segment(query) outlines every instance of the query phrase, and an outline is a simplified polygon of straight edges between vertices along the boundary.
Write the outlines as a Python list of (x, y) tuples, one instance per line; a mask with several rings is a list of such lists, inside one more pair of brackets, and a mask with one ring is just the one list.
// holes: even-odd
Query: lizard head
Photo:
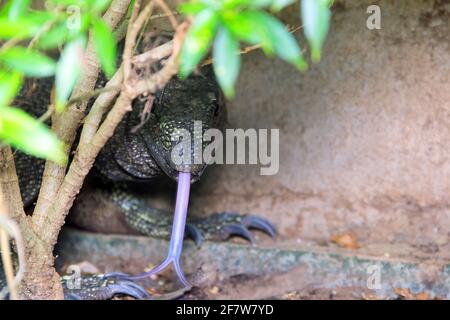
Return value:
[[(172, 79), (160, 93), (156, 94), (150, 117), (141, 130), (140, 134), (151, 156), (166, 175), (176, 180), (179, 172), (190, 172), (192, 181), (198, 180), (207, 166), (202, 155), (205, 146), (211, 142), (201, 139), (205, 131), (213, 128), (222, 129), (226, 116), (223, 96), (214, 78), (211, 68), (203, 68), (200, 74), (181, 80), (177, 78)], [(178, 155), (178, 160), (174, 161), (174, 155)], [(186, 132), (190, 139), (186, 141)]]

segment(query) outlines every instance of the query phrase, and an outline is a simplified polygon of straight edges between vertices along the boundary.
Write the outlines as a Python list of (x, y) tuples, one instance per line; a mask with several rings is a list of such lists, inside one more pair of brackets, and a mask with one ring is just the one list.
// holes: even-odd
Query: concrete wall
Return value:
[[(259, 50), (244, 56), (236, 99), (229, 103), (229, 119), (232, 126), (244, 128), (280, 128), (280, 171), (275, 176), (260, 176), (258, 167), (240, 166), (217, 166), (211, 169), (194, 188), (191, 209), (201, 213), (228, 210), (251, 213), (259, 213), (274, 221), (279, 227), (282, 239), (299, 241), (306, 240), (328, 241), (333, 234), (354, 231), (360, 243), (388, 243), (407, 244), (422, 250), (447, 251), (450, 234), (450, 150), (450, 73), (449, 30), (450, 5), (444, 1), (336, 1), (331, 28), (321, 63), (312, 66), (307, 73), (301, 74), (285, 63), (278, 60), (268, 60)], [(382, 11), (382, 30), (366, 29), (366, 6), (374, 3), (379, 4)], [(285, 22), (298, 25), (298, 12), (294, 10), (285, 15)]]

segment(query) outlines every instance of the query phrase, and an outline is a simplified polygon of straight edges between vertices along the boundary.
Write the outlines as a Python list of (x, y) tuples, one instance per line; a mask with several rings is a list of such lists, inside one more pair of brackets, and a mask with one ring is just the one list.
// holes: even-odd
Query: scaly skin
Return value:
[[(163, 174), (176, 180), (180, 171), (189, 172), (191, 177), (191, 183), (197, 181), (205, 169), (205, 164), (198, 165), (182, 164), (177, 166), (171, 160), (171, 150), (178, 142), (171, 139), (173, 131), (177, 129), (185, 129), (193, 135), (194, 129), (194, 120), (202, 122), (203, 132), (210, 128), (222, 128), (226, 117), (223, 99), (210, 68), (203, 68), (200, 75), (190, 77), (183, 81), (177, 78), (172, 79), (161, 92), (157, 92), (149, 119), (142, 124), (140, 115), (146, 103), (137, 98), (133, 105), (133, 111), (127, 114), (98, 156), (94, 166), (96, 172), (108, 186), (105, 196), (109, 198), (121, 209), (129, 225), (143, 234), (156, 237), (168, 238), (170, 234), (171, 215), (164, 211), (150, 207), (130, 191), (128, 186), (136, 182), (143, 183)], [(185, 232), (199, 244), (204, 240), (224, 240), (234, 234), (254, 242), (248, 228), (255, 228), (274, 236), (275, 228), (267, 221), (255, 216), (224, 212), (199, 220), (189, 220)], [(62, 279), (66, 297), (73, 299), (107, 299), (116, 294), (124, 294), (139, 298), (147, 297), (146, 292), (127, 277), (116, 274), (83, 277), (80, 289), (70, 289), (65, 278)], [(26, 205), (31, 204), (38, 194), (44, 162), (17, 152), (16, 162), (23, 199)], [(34, 98), (50, 96), (51, 81), (44, 80), (25, 87), (17, 100), (17, 104), (36, 116), (42, 114), (49, 102), (47, 98)], [(0, 267), (0, 289), (4, 286), (4, 276)], [(190, 150), (195, 150), (193, 144)], [(192, 164), (194, 157), (191, 153)], [(139, 125), (139, 130), (134, 129)]]

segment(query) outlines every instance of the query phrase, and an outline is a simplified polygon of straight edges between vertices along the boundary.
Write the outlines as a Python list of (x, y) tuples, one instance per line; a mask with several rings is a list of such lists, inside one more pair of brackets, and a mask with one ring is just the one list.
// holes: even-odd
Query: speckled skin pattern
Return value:
[[(192, 182), (197, 181), (205, 169), (207, 164), (187, 164), (175, 165), (171, 160), (171, 149), (180, 141), (172, 139), (173, 130), (184, 129), (194, 135), (194, 121), (201, 121), (203, 132), (210, 128), (222, 129), (226, 119), (224, 100), (210, 68), (204, 68), (196, 75), (182, 81), (176, 77), (169, 82), (164, 89), (156, 93), (152, 109), (146, 121), (142, 123), (142, 113), (147, 99), (137, 98), (133, 104), (133, 110), (125, 116), (112, 137), (99, 154), (94, 165), (93, 175), (101, 177), (104, 195), (119, 207), (129, 225), (145, 235), (168, 238), (170, 234), (171, 215), (160, 209), (153, 208), (133, 194), (129, 188), (133, 184), (146, 182), (157, 176), (164, 175), (176, 180), (179, 171), (191, 172)], [(189, 221), (185, 232), (199, 244), (204, 240), (224, 240), (234, 234), (253, 241), (248, 228), (259, 229), (274, 236), (275, 230), (269, 222), (254, 216), (223, 212), (201, 220)], [(73, 299), (105, 299), (117, 294), (124, 294), (143, 299), (147, 295), (140, 287), (128, 280), (116, 280), (102, 275), (82, 277), (82, 290), (72, 290), (68, 288), (66, 279), (62, 278), (66, 297)], [(15, 158), (23, 200), (26, 206), (30, 206), (38, 194), (44, 166), (44, 162), (16, 151)], [(37, 117), (44, 113), (49, 101), (52, 80), (41, 80), (27, 83), (16, 101), (18, 105)], [(0, 288), (4, 286), (3, 275), (0, 271)], [(104, 86), (104, 80), (99, 80), (98, 88)], [(191, 163), (195, 156), (191, 152)], [(190, 150), (194, 150), (193, 142)]]

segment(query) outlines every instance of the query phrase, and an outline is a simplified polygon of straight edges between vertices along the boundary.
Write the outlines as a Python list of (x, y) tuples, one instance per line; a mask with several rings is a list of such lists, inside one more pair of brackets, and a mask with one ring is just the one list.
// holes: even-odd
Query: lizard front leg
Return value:
[[(204, 218), (192, 218), (188, 217), (186, 225), (185, 235), (195, 241), (196, 245), (201, 245), (203, 241), (224, 241), (233, 236), (240, 236), (254, 244), (253, 237), (249, 229), (259, 230), (267, 234), (273, 238), (276, 236), (276, 229), (272, 223), (265, 219), (254, 215), (225, 211), (220, 213), (214, 213)], [(160, 209), (149, 206), (147, 202), (137, 196), (125, 188), (121, 187), (114, 187), (113, 191), (105, 195), (120, 208), (120, 212), (124, 215), (127, 224), (140, 233), (153, 237), (168, 239), (170, 236), (172, 221), (172, 214), (169, 210)]]

